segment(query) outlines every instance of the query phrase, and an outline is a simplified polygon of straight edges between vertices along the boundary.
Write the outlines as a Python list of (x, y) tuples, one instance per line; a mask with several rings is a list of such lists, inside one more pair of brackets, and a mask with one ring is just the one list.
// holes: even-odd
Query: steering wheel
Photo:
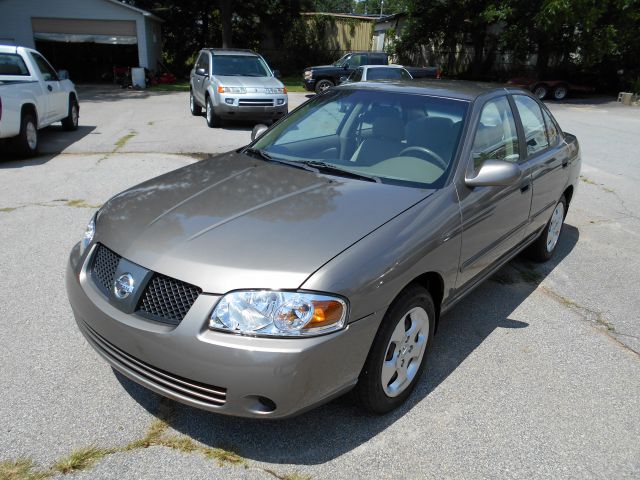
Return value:
[(431, 150), (425, 147), (419, 146), (411, 146), (402, 150), (399, 154), (399, 156), (403, 156), (405, 154), (410, 152), (414, 152), (428, 155), (429, 158), (421, 158), (430, 162), (435, 164), (440, 167), (444, 170), (446, 170), (448, 166), (446, 162), (437, 154)]

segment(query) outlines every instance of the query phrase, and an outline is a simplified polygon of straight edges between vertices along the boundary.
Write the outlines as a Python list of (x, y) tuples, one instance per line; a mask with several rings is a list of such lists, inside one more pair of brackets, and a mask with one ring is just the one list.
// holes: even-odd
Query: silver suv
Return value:
[(270, 69), (263, 57), (249, 50), (227, 49), (204, 49), (200, 51), (195, 65), (190, 74), (190, 109), (193, 116), (201, 115), (202, 108), (205, 108), (208, 127), (219, 127), (222, 119), (249, 119), (270, 122), (275, 121), (288, 113), (288, 98), (286, 88), (276, 77), (279, 73)]

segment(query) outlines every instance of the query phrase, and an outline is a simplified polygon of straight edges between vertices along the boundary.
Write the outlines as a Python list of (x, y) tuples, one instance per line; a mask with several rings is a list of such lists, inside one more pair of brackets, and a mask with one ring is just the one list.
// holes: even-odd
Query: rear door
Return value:
[(63, 90), (60, 82), (57, 73), (44, 57), (39, 54), (34, 52), (30, 52), (32, 59), (40, 73), (44, 83), (44, 96), (47, 100), (45, 103), (46, 115), (43, 119), (45, 123), (49, 123), (58, 120), (67, 116), (68, 112), (68, 93)]
[(533, 191), (530, 222), (525, 235), (532, 234), (542, 228), (548, 221), (554, 208), (567, 184), (569, 176), (568, 164), (569, 156), (561, 141), (561, 134), (547, 109), (537, 101), (529, 96), (515, 94), (513, 98), (519, 118), (522, 124), (526, 145), (527, 163), (531, 166)]
[(482, 108), (479, 119), (472, 131), (473, 142), (470, 156), (466, 170), (466, 177), (473, 178), (484, 162), (489, 159), (500, 160), (517, 163), (524, 167), (521, 179), (510, 186), (492, 186), (470, 187), (465, 184), (460, 185), (458, 189), (463, 226), (460, 266), (457, 284), (458, 289), (473, 284), (504, 255), (508, 253), (522, 242), (528, 221), (531, 203), (530, 175), (522, 163), (523, 151), (512, 106), (506, 95), (489, 99)]

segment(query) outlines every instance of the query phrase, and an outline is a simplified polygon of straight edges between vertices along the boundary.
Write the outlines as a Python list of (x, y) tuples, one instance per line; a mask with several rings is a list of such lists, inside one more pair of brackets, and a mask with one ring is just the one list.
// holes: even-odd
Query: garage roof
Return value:
[(127, 8), (141, 14), (146, 17), (150, 18), (156, 21), (164, 23), (164, 20), (148, 11), (144, 10), (122, 2), (118, 0), (105, 0), (122, 7)]

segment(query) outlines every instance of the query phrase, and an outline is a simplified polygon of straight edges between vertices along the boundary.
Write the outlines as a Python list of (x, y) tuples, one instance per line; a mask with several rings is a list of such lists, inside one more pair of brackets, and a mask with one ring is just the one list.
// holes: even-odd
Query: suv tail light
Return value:
[(441, 79), (441, 72), (440, 68), (437, 68), (436, 73), (436, 79)]

